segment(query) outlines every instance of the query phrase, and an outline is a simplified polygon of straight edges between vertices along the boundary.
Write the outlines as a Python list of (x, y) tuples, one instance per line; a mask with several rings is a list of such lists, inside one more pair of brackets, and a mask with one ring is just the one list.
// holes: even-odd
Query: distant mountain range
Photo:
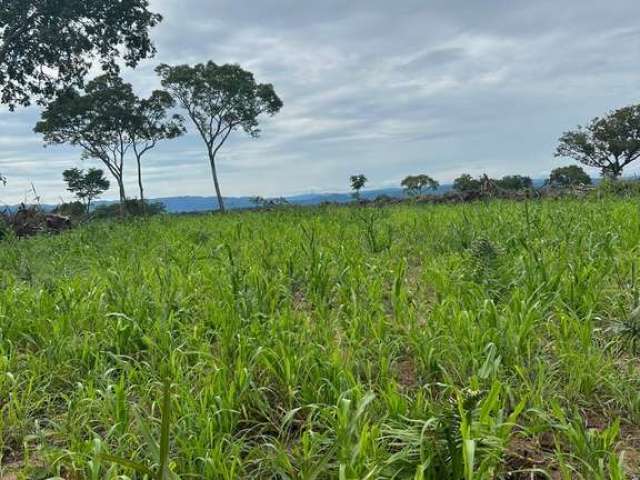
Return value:
[[(212, 196), (178, 196), (150, 199), (150, 201), (163, 203), (168, 213), (175, 213), (203, 212), (217, 209), (217, 199)], [(353, 201), (352, 193), (315, 193), (301, 194), (284, 197), (291, 205), (317, 205), (324, 202), (339, 203), (345, 203)], [(387, 188), (383, 189), (362, 190), (361, 198), (371, 200), (383, 195), (395, 198), (402, 198), (406, 196), (403, 190), (399, 188)], [(243, 209), (257, 207), (252, 201), (252, 197), (224, 197), (225, 207), (229, 209)], [(446, 184), (439, 187), (435, 194), (444, 194), (452, 189), (452, 185)], [(96, 206), (116, 203), (116, 201), (95, 201)], [(533, 186), (540, 187), (545, 181), (536, 179)], [(54, 209), (55, 205), (41, 205), (46, 210)], [(9, 206), (13, 210), (16, 206)]]

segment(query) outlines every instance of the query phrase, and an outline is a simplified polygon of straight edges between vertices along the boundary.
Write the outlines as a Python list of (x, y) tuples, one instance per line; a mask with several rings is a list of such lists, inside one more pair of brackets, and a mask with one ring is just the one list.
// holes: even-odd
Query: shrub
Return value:
[(56, 214), (66, 216), (74, 220), (79, 220), (86, 216), (86, 207), (82, 202), (78, 201), (74, 201), (72, 202), (68, 202), (62, 203), (55, 207), (52, 212)]
[[(144, 202), (144, 210), (142, 203), (138, 200), (131, 199), (125, 201), (125, 211), (128, 216), (149, 216), (166, 213), (166, 208), (164, 204), (160, 202)], [(118, 203), (98, 206), (92, 213), (92, 218), (112, 218), (120, 216), (120, 204)]]
[(598, 184), (596, 192), (601, 193), (625, 197), (634, 197), (640, 195), (640, 180), (635, 179), (633, 180), (616, 180), (608, 178), (603, 178), (603, 180)]

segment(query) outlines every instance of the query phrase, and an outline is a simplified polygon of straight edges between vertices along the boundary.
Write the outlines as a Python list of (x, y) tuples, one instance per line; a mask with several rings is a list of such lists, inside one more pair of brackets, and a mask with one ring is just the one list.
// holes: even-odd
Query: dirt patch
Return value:
[(415, 362), (412, 358), (405, 358), (398, 361), (396, 365), (396, 375), (398, 383), (403, 389), (410, 390), (416, 388), (418, 384), (417, 374)]
[(506, 467), (509, 472), (506, 478), (517, 479), (548, 479), (549, 477), (560, 480), (561, 476), (554, 466), (553, 454), (554, 450), (554, 440), (551, 432), (546, 432), (536, 437), (528, 437), (516, 435), (511, 439), (505, 453), (505, 463)]

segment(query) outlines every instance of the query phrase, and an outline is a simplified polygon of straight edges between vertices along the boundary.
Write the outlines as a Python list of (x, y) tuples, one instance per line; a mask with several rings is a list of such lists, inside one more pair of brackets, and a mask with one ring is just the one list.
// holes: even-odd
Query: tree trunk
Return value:
[(215, 155), (210, 150), (209, 155), (213, 181), (217, 197), (218, 202), (218, 206), (221, 213), (225, 213), (225, 209), (223, 199), (221, 193), (219, 184), (217, 176), (217, 172), (215, 162)]
[(144, 192), (142, 180), (141, 165), (141, 161), (139, 156), (136, 157), (137, 162), (138, 176), (138, 183), (139, 187), (140, 197), (141, 208), (143, 216), (146, 216), (146, 208), (144, 196)]
[(120, 216), (123, 218), (126, 212), (126, 197), (124, 185), (122, 177), (118, 177), (117, 180), (118, 185), (119, 189), (120, 207)]

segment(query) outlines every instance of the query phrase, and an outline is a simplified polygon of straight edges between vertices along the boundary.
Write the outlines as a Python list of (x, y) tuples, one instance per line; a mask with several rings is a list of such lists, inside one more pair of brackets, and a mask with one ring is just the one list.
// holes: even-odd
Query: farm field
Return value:
[(194, 216), (161, 216), (143, 220), (95, 222), (62, 235), (0, 242), (0, 478), (130, 478), (433, 479), (551, 478), (556, 479), (632, 479), (640, 470), (640, 314), (631, 313), (640, 303), (640, 212), (637, 200), (605, 199), (594, 200), (494, 201), (442, 206), (405, 204), (383, 207), (322, 207)]

